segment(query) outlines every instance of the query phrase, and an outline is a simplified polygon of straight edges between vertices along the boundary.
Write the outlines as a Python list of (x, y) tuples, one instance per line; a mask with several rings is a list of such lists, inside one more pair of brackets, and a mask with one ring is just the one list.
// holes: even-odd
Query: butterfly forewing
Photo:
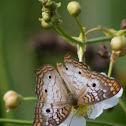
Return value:
[(64, 59), (65, 65), (65, 67), (60, 63), (57, 64), (58, 69), (68, 88), (71, 92), (73, 95), (74, 93), (75, 98), (77, 98), (79, 103), (86, 105), (87, 104), (93, 104), (109, 98), (115, 95), (119, 92), (120, 88), (121, 88), (119, 84), (115, 79), (111, 78), (108, 77), (102, 74), (96, 73), (97, 72), (92, 72), (86, 65), (76, 60), (69, 54), (67, 54)]
[(36, 105), (35, 112), (35, 116), (33, 124), (33, 126), (56, 126), (63, 122), (69, 115), (71, 111), (71, 106), (68, 102), (68, 98), (67, 91), (64, 85), (62, 78), (60, 78), (60, 77), (55, 69), (50, 65), (46, 65), (40, 69), (36, 71), (37, 81), (36, 92), (38, 100), (39, 100), (37, 104)]
[(62, 63), (57, 63), (58, 71), (59, 69), (60, 74), (66, 83), (67, 86), (71, 93), (77, 98), (78, 95), (81, 94), (81, 90), (83, 89), (83, 92), (86, 92), (87, 89), (86, 84), (88, 81), (89, 80), (88, 75), (90, 75), (90, 71), (89, 68), (76, 60), (74, 60), (70, 54), (68, 55), (66, 55), (64, 59), (65, 64), (65, 68)]

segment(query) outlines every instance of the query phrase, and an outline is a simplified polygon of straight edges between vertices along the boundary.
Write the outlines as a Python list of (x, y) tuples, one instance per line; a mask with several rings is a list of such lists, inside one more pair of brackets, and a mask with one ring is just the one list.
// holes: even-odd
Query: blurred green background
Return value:
[[(57, 36), (47, 31), (43, 30), (38, 20), (39, 17), (41, 17), (41, 8), (42, 6), (40, 2), (36, 0), (1, 0), (0, 3), (0, 118), (8, 118), (29, 120), (33, 120), (35, 103), (34, 101), (25, 101), (16, 109), (7, 113), (3, 101), (3, 95), (9, 90), (13, 90), (26, 97), (31, 96), (35, 96), (36, 77), (33, 71), (39, 68), (44, 64), (51, 64), (55, 66), (56, 62), (63, 62), (64, 53), (71, 52), (76, 56), (76, 49), (67, 44)], [(88, 29), (101, 25), (109, 28), (113, 28), (119, 30), (122, 19), (126, 17), (126, 0), (77, 0), (81, 3), (82, 11), (81, 15), (79, 17), (81, 23)], [(59, 11), (63, 20), (63, 27), (69, 34), (74, 35), (79, 35), (79, 29), (76, 24), (74, 20), (68, 13), (66, 9), (67, 4), (70, 0), (64, 0), (61, 7)], [(126, 125), (126, 115), (119, 104), (115, 108), (105, 112), (96, 120), (103, 120), (108, 122), (112, 122), (120, 124)], [(117, 78), (121, 83), (124, 88), (126, 87), (126, 56), (116, 59), (115, 67), (113, 72), (113, 76)], [(95, 67), (97, 58), (96, 53), (97, 44), (93, 44), (89, 49), (89, 53), (87, 55), (87, 61), (92, 69), (107, 72), (104, 68), (104, 65), (99, 68)], [(96, 33), (90, 34), (89, 38), (98, 37), (104, 34), (97, 32)], [(123, 100), (126, 105), (126, 95), (124, 92), (123, 96)], [(11, 124), (0, 124), (0, 126), (14, 126)], [(90, 54), (93, 60), (89, 58)], [(108, 64), (106, 67), (108, 68)]]

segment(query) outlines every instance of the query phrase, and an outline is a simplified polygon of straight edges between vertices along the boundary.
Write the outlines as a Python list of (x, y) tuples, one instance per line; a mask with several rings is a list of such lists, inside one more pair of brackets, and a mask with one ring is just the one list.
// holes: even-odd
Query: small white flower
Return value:
[[(72, 111), (71, 113), (67, 119), (61, 124), (59, 125), (62, 126), (70, 126), (68, 125), (73, 126), (86, 126), (86, 121), (84, 117), (80, 116), (75, 116), (74, 115), (73, 120), (72, 117), (74, 113)], [(72, 121), (70, 120), (72, 119)]]
[[(114, 96), (108, 99), (101, 102), (97, 103), (93, 105), (92, 106), (92, 111), (88, 113), (88, 111), (91, 111), (89, 110), (87, 110), (87, 112), (88, 118), (93, 119), (97, 118), (103, 111), (105, 109), (111, 108), (118, 104), (119, 100), (119, 99), (122, 95), (123, 91), (122, 87), (121, 90)], [(70, 126), (68, 125), (73, 126), (86, 126), (86, 121), (84, 117), (82, 116), (80, 116), (74, 115), (73, 119), (72, 119), (73, 113), (71, 111), (71, 113), (67, 119), (61, 124), (59, 125), (62, 126)], [(72, 120), (72, 121), (71, 123), (71, 118)], [(90, 109), (90, 107), (88, 108)]]
[(108, 99), (93, 105), (92, 112), (90, 115), (88, 115), (89, 118), (94, 119), (98, 117), (99, 115), (100, 117), (100, 115), (103, 111), (105, 109), (111, 108), (117, 105), (119, 101), (119, 99), (122, 95), (123, 91), (122, 87), (121, 90), (114, 96)]

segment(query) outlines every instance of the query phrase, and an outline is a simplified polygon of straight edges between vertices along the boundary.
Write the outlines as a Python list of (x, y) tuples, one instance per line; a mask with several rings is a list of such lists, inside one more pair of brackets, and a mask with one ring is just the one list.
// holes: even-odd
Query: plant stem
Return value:
[[(108, 41), (111, 40), (113, 37), (107, 37), (106, 35), (105, 37), (98, 37), (98, 38), (89, 39), (89, 40), (85, 41), (85, 44), (89, 45), (88, 44), (98, 43), (98, 42)], [(66, 36), (67, 33), (64, 33), (62, 32), (63, 30), (61, 31), (61, 29), (59, 30), (59, 28), (58, 29), (56, 27), (54, 29), (60, 36), (63, 37), (64, 40), (64, 38), (63, 35), (65, 35), (65, 38), (66, 38), (73, 43), (72, 44), (75, 44), (76, 43), (76, 44), (79, 44), (83, 42), (76, 39), (75, 39), (69, 36), (69, 37), (67, 37), (68, 35)], [(70, 37), (70, 38), (69, 38)]]
[(22, 100), (27, 101), (36, 101), (38, 99), (35, 97), (23, 97)]
[(113, 37), (97, 37), (99, 38), (90, 39), (86, 41), (85, 40), (85, 44), (91, 44), (100, 42), (107, 41), (111, 40)]
[(91, 125), (104, 126), (123, 126), (125, 125), (121, 125), (113, 123), (101, 121), (98, 121), (94, 120), (96, 121), (90, 120), (85, 121), (87, 122), (87, 124)]
[[(110, 62), (108, 74), (108, 77), (110, 77), (112, 72), (113, 66), (113, 62), (111, 60)], [(120, 106), (121, 106), (125, 113), (126, 113), (126, 107), (124, 103), (121, 99), (120, 97), (119, 102)]]
[(15, 124), (27, 125), (31, 125), (32, 123), (32, 121), (19, 120), (13, 119), (6, 119), (0, 118), (0, 123), (4, 123)]
[(54, 31), (61, 36), (63, 36), (61, 32), (55, 27), (53, 27)]
[[(59, 34), (61, 38), (65, 40), (70, 44), (76, 46), (78, 42), (80, 43), (80, 41), (78, 41), (78, 40), (71, 37), (67, 35), (66, 34), (68, 33), (63, 34), (65, 33), (62, 33), (62, 31), (56, 27), (53, 27), (53, 28), (56, 32), (57, 33)], [(74, 43), (73, 40), (72, 39), (74, 39)], [(75, 43), (75, 41), (76, 41), (76, 42)], [(82, 43), (82, 42), (81, 41), (81, 43)]]
[(126, 29), (122, 30), (120, 30), (117, 34), (118, 36), (122, 36), (126, 34)]
[(56, 28), (61, 32), (63, 36), (72, 42), (77, 45), (77, 44), (82, 45), (83, 45), (83, 42), (75, 39), (70, 36), (59, 26)]
[[(9, 119), (5, 119), (1, 118), (0, 121), (0, 123), (6, 123), (11, 124), (15, 124), (28, 125), (32, 125), (32, 121), (21, 120)], [(103, 126), (123, 126), (125, 125), (120, 125), (112, 123), (106, 122), (101, 121), (103, 122), (100, 121), (95, 121), (87, 120), (87, 124), (91, 124), (95, 125), (93, 124), (97, 125), (96, 124), (100, 126), (102, 125)]]
[[(83, 56), (82, 52), (83, 53), (84, 52), (86, 48), (84, 47), (85, 45), (83, 45), (83, 41), (84, 37), (82, 37), (82, 41), (75, 39), (68, 35), (62, 28), (58, 26), (59, 27), (54, 27), (54, 29), (63, 39), (67, 41), (71, 44), (75, 46), (78, 45), (78, 57), (80, 62), (82, 62)], [(96, 43), (110, 40), (113, 38), (111, 37), (97, 37), (99, 38), (90, 39), (86, 41), (85, 42), (86, 45)], [(79, 25), (81, 23), (77, 24), (80, 26), (80, 28), (82, 28), (81, 25)], [(84, 34), (83, 32), (82, 36)], [(79, 22), (78, 19), (77, 21)], [(76, 17), (75, 19), (77, 19)], [(80, 52), (81, 54), (79, 54)], [(84, 30), (83, 31), (84, 33)], [(82, 51), (83, 49), (83, 52)]]
[(96, 31), (101, 31), (106, 35), (111, 36), (115, 36), (116, 33), (117, 32), (111, 29), (106, 28), (101, 26), (97, 26), (99, 27), (93, 28), (89, 30), (84, 34), (88, 35), (86, 34)]
[(81, 63), (83, 61), (83, 57), (84, 53), (86, 50), (85, 37), (85, 32), (82, 26), (77, 17), (74, 17), (81, 31), (80, 37), (79, 37), (82, 41), (84, 44), (85, 45), (77, 45), (77, 52), (79, 60)]
[(77, 17), (74, 17), (81, 31), (82, 36), (82, 40), (84, 43), (85, 39), (85, 34), (84, 30)]
[(121, 98), (119, 101), (120, 106), (122, 107), (126, 114), (126, 107), (123, 101), (122, 100)]
[(113, 66), (113, 62), (111, 61), (110, 61), (108, 73), (108, 77), (110, 77), (112, 73)]
[(79, 62), (83, 62), (84, 47), (83, 46), (79, 46), (78, 44), (77, 49), (77, 51)]
[(95, 27), (97, 28), (93, 28), (89, 30), (85, 33), (87, 36), (88, 33), (100, 30), (102, 29), (99, 27)]

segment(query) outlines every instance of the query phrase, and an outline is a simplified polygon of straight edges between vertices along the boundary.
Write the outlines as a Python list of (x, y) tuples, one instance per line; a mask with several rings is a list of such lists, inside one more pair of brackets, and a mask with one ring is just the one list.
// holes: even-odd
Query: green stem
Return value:
[(126, 34), (126, 29), (118, 31), (117, 35), (120, 36), (124, 36), (122, 35)]
[[(76, 43), (72, 41), (70, 40), (72, 39), (68, 38), (68, 36), (67, 36), (61, 32), (58, 28), (54, 27), (53, 26), (54, 31), (59, 34), (61, 38), (65, 40), (70, 44), (76, 46)], [(69, 37), (70, 37), (71, 36), (69, 36)], [(74, 39), (74, 38), (73, 37), (73, 39)]]
[(96, 121), (90, 120), (88, 120), (86, 121), (88, 125), (92, 125), (103, 126), (123, 126), (125, 125), (121, 125), (113, 123), (101, 121), (98, 121), (94, 120)]
[(112, 73), (113, 66), (113, 62), (110, 61), (108, 73), (108, 77), (110, 77)]
[(79, 46), (78, 44), (77, 49), (77, 51), (79, 62), (83, 62), (83, 58), (84, 50), (85, 48), (83, 46)]
[[(106, 41), (106, 42), (111, 40), (113, 37), (109, 37), (105, 36), (106, 37), (101, 37), (90, 39), (86, 41), (85, 40), (85, 44), (88, 44), (86, 45), (100, 42)], [(61, 35), (62, 38), (64, 34), (65, 38), (66, 38), (72, 42), (72, 44), (76, 44), (74, 43), (79, 44), (81, 43), (82, 45), (82, 41), (80, 41), (69, 36), (68, 38), (68, 34), (67, 36), (65, 32), (61, 32), (64, 31), (60, 29), (60, 31), (58, 27), (58, 30), (55, 26), (54, 30), (60, 35)], [(70, 37), (70, 38), (69, 39), (69, 37)]]
[[(6, 123), (11, 124), (15, 124), (28, 125), (32, 125), (32, 121), (21, 120), (9, 119), (5, 119), (1, 118), (0, 121), (0, 123)], [(124, 126), (122, 125), (115, 124), (113, 123), (105, 122), (101, 121), (103, 122), (99, 121), (95, 121), (87, 120), (87, 124), (90, 124), (95, 125), (93, 124), (97, 125), (102, 126), (100, 125), (105, 126)]]
[(116, 31), (111, 29), (106, 28), (101, 26), (95, 28), (93, 28), (89, 30), (84, 34), (88, 35), (86, 34), (96, 31), (101, 31), (106, 35), (110, 36), (114, 36), (116, 33)]
[(35, 97), (23, 97), (22, 100), (27, 101), (36, 101), (38, 99)]
[[(110, 63), (108, 73), (108, 77), (110, 77), (112, 73), (113, 66), (113, 62), (110, 61)], [(124, 103), (121, 99), (120, 97), (119, 102), (119, 103), (125, 113), (126, 113), (126, 107)]]
[(122, 107), (126, 114), (126, 107), (123, 101), (122, 100), (121, 98), (119, 101), (120, 106)]
[(74, 17), (81, 31), (82, 36), (82, 40), (84, 43), (85, 39), (85, 34), (84, 30), (77, 17)]
[(99, 38), (90, 39), (85, 42), (87, 44), (91, 44), (101, 42), (105, 41), (109, 41), (114, 37), (97, 37)]
[(32, 123), (32, 121), (19, 120), (13, 119), (6, 119), (0, 118), (0, 123), (5, 123), (12, 124), (16, 124), (27, 125), (31, 125)]
[(55, 27), (53, 27), (54, 31), (61, 36), (63, 36), (61, 32)]
[(101, 28), (99, 27), (95, 27), (97, 28), (93, 28), (89, 30), (84, 34), (88, 35), (87, 34), (92, 32), (101, 30)]
[(78, 45), (83, 45), (83, 42), (75, 39), (70, 36), (59, 26), (57, 28), (59, 32), (60, 30), (60, 32), (63, 36), (64, 37), (69, 40), (69, 41), (75, 45), (75, 44)]
[[(57, 27), (57, 29), (55, 26), (54, 30), (64, 39), (67, 40), (70, 44), (75, 45), (79, 45), (80, 46), (79, 49), (80, 47), (82, 52), (82, 49), (84, 45), (83, 46), (82, 41), (80, 41), (69, 36), (61, 27)], [(99, 38), (90, 39), (86, 41), (85, 40), (85, 44), (88, 44), (86, 45), (100, 42), (107, 41), (108, 41), (112, 39), (112, 37), (97, 37)], [(79, 59), (82, 63), (82, 57), (84, 55), (81, 55), (81, 57)]]
[(74, 17), (81, 31), (80, 37), (79, 37), (82, 41), (84, 44), (85, 45), (78, 45), (77, 48), (77, 52), (79, 60), (81, 63), (83, 60), (83, 56), (86, 49), (85, 40), (85, 32), (77, 17)]

